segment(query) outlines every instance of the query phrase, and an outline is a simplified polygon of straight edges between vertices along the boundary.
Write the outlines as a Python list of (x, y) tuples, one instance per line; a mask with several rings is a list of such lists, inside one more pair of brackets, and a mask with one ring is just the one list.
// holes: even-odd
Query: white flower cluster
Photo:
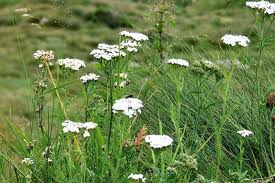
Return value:
[(74, 59), (67, 58), (65, 59), (58, 59), (57, 62), (59, 65), (60, 66), (65, 68), (68, 69), (75, 71), (78, 71), (80, 68), (85, 67), (86, 67), (85, 62), (81, 60), (73, 58)]
[(63, 128), (63, 132), (66, 133), (70, 133), (68, 132), (75, 133), (80, 133), (81, 130), (84, 130), (83, 137), (85, 138), (90, 136), (89, 130), (91, 129), (95, 129), (97, 126), (97, 124), (93, 122), (84, 122), (86, 123), (74, 122), (69, 120), (65, 120), (62, 124)]
[(146, 181), (146, 179), (143, 174), (135, 174), (131, 173), (128, 177), (128, 179), (133, 179), (131, 180), (144, 182)]
[(145, 136), (145, 142), (150, 144), (150, 148), (151, 147), (155, 149), (158, 149), (172, 145), (173, 139), (170, 137), (166, 135), (149, 135)]
[(118, 45), (110, 45), (102, 43), (98, 45), (97, 49), (92, 50), (90, 54), (92, 56), (96, 58), (97, 59), (101, 59), (109, 61), (120, 56), (124, 57), (125, 55), (126, 57), (126, 53), (121, 50), (120, 49)]
[(37, 82), (36, 80), (36, 85), (39, 87), (43, 88), (47, 88), (47, 84), (42, 80), (38, 80)]
[(29, 166), (34, 164), (34, 160), (33, 160), (30, 158), (24, 158), (21, 162), (21, 163), (26, 165)]
[(138, 42), (150, 40), (147, 38), (149, 37), (141, 33), (132, 32), (124, 31), (123, 31), (119, 33), (121, 34), (119, 35), (124, 36), (130, 38)]
[(247, 130), (243, 130), (236, 132), (242, 136), (242, 137), (246, 137), (254, 134), (252, 133), (254, 132)]
[(239, 45), (245, 47), (247, 47), (250, 42), (249, 38), (245, 37), (247, 36), (237, 35), (224, 35), (221, 39), (223, 42), (224, 43), (228, 45), (234, 46)]
[(84, 76), (80, 77), (80, 81), (81, 80), (83, 84), (88, 83), (86, 82), (97, 81), (98, 80), (100, 76), (93, 73), (88, 73), (90, 74), (82, 75)]
[(178, 65), (186, 67), (189, 67), (189, 62), (185, 60), (181, 59), (177, 59), (171, 58), (173, 59), (170, 59), (166, 62), (169, 64)]
[(116, 111), (123, 111), (124, 114), (130, 118), (137, 115), (137, 113), (141, 113), (141, 109), (143, 106), (143, 105), (142, 101), (136, 98), (121, 98), (123, 99), (116, 100), (113, 106), (112, 107), (113, 112), (116, 113), (118, 112)]
[(140, 43), (134, 40), (132, 40), (126, 39), (128, 40), (123, 40), (120, 45), (122, 49), (126, 49), (126, 50), (131, 53), (135, 53), (139, 50), (136, 48), (141, 46), (141, 45)]
[(128, 84), (129, 86), (130, 80), (128, 78), (128, 74), (126, 73), (122, 73), (118, 74), (115, 74), (115, 76), (117, 76), (122, 80), (119, 85), (117, 81), (116, 83), (115, 81), (114, 86), (120, 86), (118, 87), (123, 88), (127, 86)]
[(267, 1), (262, 0), (262, 1), (257, 2), (249, 1), (246, 2), (246, 6), (253, 9), (256, 9), (263, 12), (263, 13), (268, 14), (270, 15), (275, 14), (275, 3), (271, 3)]
[(41, 59), (45, 61), (49, 61), (54, 59), (54, 52), (50, 50), (48, 51), (41, 50), (37, 50), (33, 55), (36, 60)]

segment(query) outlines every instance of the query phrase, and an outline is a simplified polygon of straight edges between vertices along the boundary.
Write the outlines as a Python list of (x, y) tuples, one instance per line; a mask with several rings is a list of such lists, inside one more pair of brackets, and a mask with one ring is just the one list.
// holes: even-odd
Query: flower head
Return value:
[(187, 67), (189, 67), (189, 62), (185, 60), (181, 59), (177, 59), (171, 58), (173, 59), (170, 59), (166, 62), (169, 64), (177, 65)]
[(266, 14), (270, 15), (275, 14), (275, 3), (271, 3), (267, 1), (262, 0), (257, 2), (252, 1), (248, 1), (246, 2), (246, 6), (252, 9), (253, 9), (263, 12), (265, 14)]
[(93, 81), (97, 81), (98, 80), (100, 76), (93, 73), (88, 73), (90, 74), (83, 75), (81, 78), (80, 76), (80, 80), (83, 81), (81, 82), (85, 84), (86, 83)]
[(144, 174), (135, 174), (131, 173), (128, 177), (128, 179), (132, 179), (132, 180), (145, 182), (146, 180), (146, 178), (142, 175)]
[(247, 37), (240, 35), (225, 35), (221, 38), (223, 42), (224, 43), (228, 45), (234, 46), (239, 45), (243, 47), (247, 47), (250, 42), (250, 41)]
[(29, 166), (34, 164), (34, 160), (33, 160), (30, 158), (24, 158), (21, 162), (21, 163), (26, 165)]
[(252, 133), (254, 132), (247, 130), (243, 130), (236, 132), (242, 136), (242, 137), (246, 137), (254, 134)]
[(116, 82), (114, 84), (115, 87), (118, 86), (121, 88), (123, 88), (129, 85), (130, 81), (128, 78), (128, 74), (126, 73), (118, 73), (120, 74), (115, 74), (116, 77), (118, 77), (120, 83)]
[(170, 137), (166, 135), (149, 135), (145, 136), (145, 142), (150, 144), (150, 148), (151, 147), (155, 149), (158, 149), (172, 145), (173, 139)]
[(91, 129), (95, 129), (97, 126), (97, 124), (93, 122), (84, 122), (86, 123), (74, 122), (69, 120), (65, 120), (62, 124), (63, 128), (63, 132), (66, 133), (70, 132), (73, 133), (78, 133), (82, 131), (84, 131), (83, 136), (85, 138), (90, 136), (89, 130)]
[(41, 59), (45, 61), (50, 61), (54, 59), (54, 52), (50, 50), (49, 51), (41, 50), (37, 50), (33, 55), (36, 60)]
[(125, 55), (126, 57), (126, 53), (122, 51), (118, 45), (110, 45), (102, 43), (98, 45), (97, 49), (95, 49), (91, 51), (90, 55), (96, 58), (97, 59), (101, 59), (109, 61), (120, 56), (124, 57)]
[(141, 33), (133, 32), (123, 31), (119, 33), (121, 34), (119, 35), (124, 36), (130, 38), (138, 42), (150, 40), (147, 38), (149, 37)]
[(124, 49), (129, 52), (131, 53), (135, 53), (139, 50), (136, 48), (141, 46), (141, 45), (140, 43), (134, 40), (126, 39), (128, 40), (123, 40), (120, 45), (122, 49)]
[(60, 66), (73, 71), (78, 71), (80, 68), (85, 67), (86, 67), (85, 62), (81, 60), (73, 58), (74, 59), (67, 58), (65, 59), (58, 59), (57, 62), (59, 65)]
[(143, 106), (143, 105), (142, 101), (136, 98), (121, 98), (123, 99), (116, 100), (113, 106), (112, 107), (113, 112), (116, 113), (118, 112), (116, 111), (123, 111), (124, 114), (130, 118), (137, 115), (137, 113), (141, 113), (141, 109)]

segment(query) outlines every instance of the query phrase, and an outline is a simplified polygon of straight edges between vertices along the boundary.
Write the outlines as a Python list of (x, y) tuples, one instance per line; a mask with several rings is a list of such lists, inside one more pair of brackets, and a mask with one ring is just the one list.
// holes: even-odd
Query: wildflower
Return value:
[(166, 135), (149, 135), (145, 136), (145, 142), (150, 144), (150, 148), (151, 147), (156, 149), (166, 147), (172, 145), (173, 139), (170, 137)]
[(75, 122), (68, 120), (64, 121), (62, 124), (63, 128), (63, 132), (66, 133), (70, 132), (75, 133), (79, 133), (80, 129), (79, 131), (79, 124)]
[(141, 113), (141, 109), (143, 106), (142, 101), (136, 98), (121, 98), (123, 99), (116, 100), (113, 106), (112, 107), (113, 112), (116, 113), (118, 112), (116, 111), (123, 111), (124, 114), (130, 118), (137, 115), (137, 113)]
[(98, 45), (97, 49), (95, 49), (91, 51), (90, 55), (96, 58), (97, 59), (101, 59), (109, 61), (120, 56), (124, 57), (125, 55), (126, 57), (126, 53), (122, 51), (118, 45), (110, 45), (102, 43)]
[(150, 40), (147, 38), (149, 37), (141, 33), (132, 32), (124, 31), (123, 31), (119, 33), (121, 34), (119, 35), (127, 37), (139, 42), (144, 41)]
[(29, 166), (34, 164), (34, 160), (33, 160), (30, 158), (24, 158), (21, 162), (21, 163), (26, 165)]
[(123, 49), (125, 49), (129, 52), (131, 53), (135, 52), (134, 53), (138, 51), (137, 47), (139, 47), (142, 45), (138, 42), (133, 40), (127, 39), (128, 40), (124, 40), (120, 43), (120, 47)]
[(181, 59), (177, 59), (171, 58), (173, 59), (170, 59), (166, 62), (169, 64), (178, 65), (186, 67), (189, 67), (189, 62), (185, 60)]
[(73, 133), (79, 133), (79, 132), (84, 130), (83, 137), (85, 138), (90, 136), (89, 130), (91, 129), (95, 129), (97, 126), (97, 124), (93, 122), (84, 122), (86, 123), (74, 122), (69, 120), (65, 120), (62, 124), (63, 128), (63, 132), (66, 133), (70, 132)]
[(44, 61), (48, 61), (46, 62), (53, 60), (54, 58), (54, 52), (50, 50), (48, 51), (41, 50), (37, 50), (33, 55), (36, 60), (41, 59)]
[(247, 130), (243, 130), (236, 132), (242, 136), (242, 137), (246, 137), (254, 134), (252, 133), (254, 132)]
[(275, 91), (271, 91), (273, 92), (270, 92), (267, 98), (266, 106), (272, 109), (274, 106), (275, 108)]
[(47, 83), (46, 85), (45, 81), (41, 80), (37, 80), (36, 82), (35, 80), (35, 84), (36, 88), (47, 88)]
[(135, 137), (135, 147), (136, 149), (140, 149), (141, 144), (145, 137), (147, 133), (147, 129), (148, 130), (146, 126), (143, 126), (140, 130), (138, 134), (137, 133), (137, 137)]
[(267, 1), (262, 0), (258, 2), (254, 2), (248, 1), (246, 2), (246, 6), (252, 9), (255, 9), (259, 11), (264, 13), (265, 14), (271, 15), (275, 13), (275, 3), (271, 3)]
[(78, 71), (80, 68), (85, 67), (86, 67), (85, 62), (81, 60), (73, 58), (74, 59), (67, 58), (65, 59), (58, 59), (57, 62), (59, 65), (60, 66), (65, 68), (68, 69), (75, 71)]
[(126, 73), (122, 73), (118, 74), (115, 74), (115, 76), (117, 76), (121, 79), (123, 80), (120, 82), (120, 83), (119, 85), (117, 81), (116, 83), (115, 81), (114, 86), (120, 86), (118, 87), (123, 88), (127, 86), (128, 84), (129, 86), (130, 80), (128, 78), (128, 74)]
[(223, 42), (224, 43), (228, 45), (234, 46), (239, 45), (243, 47), (247, 47), (249, 45), (247, 44), (251, 42), (250, 41), (247, 37), (240, 35), (229, 35), (227, 34), (225, 35), (221, 38)]
[(80, 81), (81, 80), (83, 84), (88, 83), (86, 82), (97, 81), (98, 80), (100, 76), (93, 73), (89, 73), (91, 74), (82, 75), (84, 76), (80, 77)]
[(128, 177), (128, 179), (132, 179), (132, 180), (145, 182), (146, 180), (146, 178), (142, 175), (144, 174), (135, 174), (131, 173)]

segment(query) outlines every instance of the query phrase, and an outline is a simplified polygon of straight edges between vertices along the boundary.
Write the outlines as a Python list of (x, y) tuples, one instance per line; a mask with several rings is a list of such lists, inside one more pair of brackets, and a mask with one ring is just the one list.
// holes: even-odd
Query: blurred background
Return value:
[[(30, 101), (33, 83), (37, 69), (37, 64), (32, 55), (37, 49), (54, 50), (56, 58), (65, 58), (69, 57), (82, 59), (88, 62), (94, 61), (89, 55), (90, 51), (96, 47), (98, 43), (116, 43), (119, 37), (118, 33), (124, 29), (141, 32), (150, 35), (151, 30), (154, 26), (151, 20), (151, 11), (157, 1), (149, 0), (0, 0), (0, 107), (0, 111), (11, 118), (16, 122), (23, 125), (29, 121), (31, 117)], [(244, 0), (175, 0), (174, 13), (175, 18), (167, 31), (167, 35), (173, 38), (173, 46), (174, 54), (184, 55), (187, 49), (199, 52), (203, 56), (209, 56), (214, 57), (218, 54), (220, 47), (220, 37), (226, 33), (233, 33), (237, 34), (248, 35), (253, 25), (254, 18), (248, 8), (244, 6)], [(253, 41), (253, 33), (249, 36)], [(271, 32), (275, 32), (274, 26)], [(136, 63), (143, 59), (139, 58)]]

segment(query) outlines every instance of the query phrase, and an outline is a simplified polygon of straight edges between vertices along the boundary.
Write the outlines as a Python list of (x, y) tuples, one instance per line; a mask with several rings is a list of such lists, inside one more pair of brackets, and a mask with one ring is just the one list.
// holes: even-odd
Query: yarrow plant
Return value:
[(86, 65), (84, 61), (78, 59), (72, 58), (74, 59), (67, 58), (65, 59), (58, 59), (57, 62), (59, 66), (65, 69), (67, 69), (73, 71), (77, 71), (81, 68), (86, 67)]
[(171, 146), (173, 142), (173, 139), (170, 137), (166, 135), (148, 135), (146, 136), (145, 137), (145, 142), (148, 143), (149, 143), (150, 147), (154, 148), (155, 149), (160, 149), (166, 147)]
[(101, 60), (105, 60), (110, 61), (121, 56), (123, 57), (126, 56), (126, 53), (120, 49), (119, 45), (110, 45), (103, 43), (102, 43), (98, 45), (97, 49), (92, 50), (90, 54), (92, 56), (97, 59)]
[(33, 55), (36, 60), (43, 59), (41, 60), (49, 61), (53, 60), (55, 58), (54, 56), (54, 52), (51, 50), (47, 51), (43, 50), (37, 50)]
[(147, 38), (149, 37), (141, 33), (133, 32), (123, 31), (119, 33), (121, 34), (119, 35), (124, 36), (138, 42), (148, 41), (149, 39)]
[(189, 62), (185, 60), (181, 59), (177, 59), (171, 58), (173, 59), (170, 59), (166, 62), (169, 64), (182, 66), (187, 67), (189, 67)]
[(237, 132), (237, 133), (243, 137), (247, 137), (253, 135), (253, 132), (248, 130), (241, 130)]
[(80, 77), (80, 79), (84, 85), (85, 84), (93, 81), (97, 81), (100, 77), (100, 76), (93, 73), (89, 73), (89, 74), (84, 75)]
[(124, 115), (129, 116), (127, 117), (131, 118), (139, 113), (141, 113), (141, 108), (143, 108), (143, 104), (142, 101), (136, 98), (121, 98), (123, 99), (116, 100), (112, 108), (114, 113), (117, 113), (118, 111), (122, 111)]
[(137, 181), (146, 182), (146, 179), (143, 174), (135, 174), (131, 173), (128, 177), (128, 179), (130, 179), (134, 181)]
[(69, 120), (65, 120), (62, 124), (63, 128), (63, 132), (66, 133), (79, 133), (84, 130), (83, 137), (85, 138), (90, 136), (89, 130), (94, 129), (97, 127), (97, 124), (93, 122), (84, 122), (86, 123), (74, 122)]
[(227, 34), (225, 35), (221, 38), (224, 44), (226, 44), (232, 46), (236, 46), (238, 45), (243, 47), (247, 47), (250, 42), (250, 41), (246, 36), (238, 35), (231, 35)]
[[(206, 59), (194, 60), (188, 60), (174, 58), (166, 59), (164, 53), (170, 45), (165, 46), (163, 41), (167, 40), (164, 33), (165, 27), (171, 17), (173, 2), (169, 0), (159, 0), (155, 9), (155, 19), (154, 23), (156, 36), (150, 30), (150, 40), (157, 48), (161, 61), (161, 65), (154, 52), (146, 52), (145, 57), (139, 57), (139, 62), (144, 58), (150, 62), (150, 68), (145, 67), (135, 70), (130, 63), (135, 53), (144, 48), (143, 44), (149, 40), (148, 36), (142, 33), (123, 31), (118, 34), (119, 42), (113, 45), (101, 43), (89, 53), (97, 63), (86, 66), (85, 61), (73, 58), (58, 59), (56, 63), (58, 67), (49, 69), (55, 56), (52, 51), (39, 50), (33, 54), (34, 58), (40, 61), (39, 74), (36, 74), (35, 89), (34, 111), (38, 114), (38, 123), (32, 122), (27, 135), (20, 129), (11, 130), (19, 133), (15, 136), (20, 143), (6, 146), (6, 139), (2, 140), (2, 132), (0, 138), (4, 145), (0, 152), (0, 182), (4, 176), (4, 182), (135, 182), (186, 182), (194, 183), (211, 182), (198, 173), (207, 164), (210, 168), (201, 171), (211, 178), (215, 176), (217, 182), (229, 181), (227, 169), (238, 169), (241, 178), (234, 182), (243, 182), (246, 173), (254, 178), (257, 174), (262, 177), (269, 176), (273, 171), (272, 159), (273, 155), (273, 125), (269, 125), (270, 129), (269, 144), (263, 143), (267, 138), (267, 134), (256, 136), (261, 133), (260, 129), (255, 133), (255, 138), (247, 138), (254, 135), (252, 131), (241, 130), (234, 134), (228, 133), (237, 126), (248, 126), (253, 127), (252, 123), (245, 124), (247, 118), (252, 122), (254, 110), (253, 101), (249, 101), (249, 107), (237, 113), (234, 106), (247, 107), (245, 103), (246, 96), (235, 95), (250, 85), (242, 85), (244, 80), (238, 80), (241, 72), (232, 73), (236, 67), (220, 68), (216, 61), (210, 61)], [(233, 47), (233, 57), (237, 55), (241, 58), (235, 51), (248, 47), (250, 43), (249, 38), (241, 35), (226, 35), (222, 37), (223, 43)], [(263, 132), (267, 132), (265, 118), (274, 116), (274, 96), (268, 98), (267, 110), (259, 118), (257, 125), (263, 127)], [(143, 88), (139, 89), (143, 81), (148, 78), (147, 73), (150, 73), (150, 83)], [(248, 146), (257, 153), (244, 150), (243, 142), (249, 142)], [(89, 72), (81, 76), (76, 73), (85, 67)], [(10, 147), (15, 151), (8, 159), (10, 148), (6, 151), (5, 147)], [(258, 10), (269, 15), (271, 9), (265, 9)], [(263, 35), (260, 46), (264, 47), (266, 39)], [(246, 3), (255, 9), (262, 5)], [(259, 101), (261, 111), (266, 110), (262, 105), (263, 99)], [(101, 75), (91, 73), (90, 67)], [(73, 91), (66, 87), (75, 84)], [(240, 102), (232, 101), (238, 97), (242, 98)], [(32, 157), (25, 158), (20, 162), (24, 165), (18, 166), (22, 157)], [(158, 134), (156, 129), (157, 122), (160, 128)], [(13, 124), (8, 121), (8, 125), (13, 129)], [(129, 88), (129, 77), (133, 83)], [(240, 140), (240, 146), (236, 145), (237, 140)], [(245, 70), (247, 75), (250, 76), (249, 70)], [(213, 162), (213, 158), (217, 158), (217, 163)], [(240, 155), (236, 156), (239, 147)], [(215, 75), (216, 81), (210, 77)], [(237, 117), (243, 117), (238, 122)], [(248, 158), (248, 164), (243, 163)], [(250, 59), (248, 53), (245, 58)], [(189, 59), (195, 55), (188, 55)], [(190, 72), (198, 74), (192, 76)], [(18, 160), (12, 161), (15, 156)], [(250, 81), (248, 76), (245, 81)], [(43, 100), (49, 95), (48, 100)], [(53, 91), (56, 95), (50, 95)], [(12, 177), (6, 179), (6, 175)]]
[(254, 2), (256, 1), (247, 1), (246, 4), (247, 7), (254, 9), (260, 12), (260, 13), (263, 12), (265, 14), (271, 15), (275, 14), (275, 3), (271, 3), (267, 1), (261, 0), (263, 1)]

